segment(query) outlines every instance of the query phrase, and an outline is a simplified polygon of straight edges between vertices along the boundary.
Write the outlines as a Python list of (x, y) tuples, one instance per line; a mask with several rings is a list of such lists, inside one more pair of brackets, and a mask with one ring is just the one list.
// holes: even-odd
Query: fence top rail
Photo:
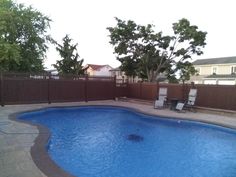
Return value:
[(236, 88), (236, 85), (220, 85), (206, 84), (197, 84), (194, 86), (198, 87), (202, 87), (215, 88)]
[(13, 79), (17, 80), (17, 79), (21, 80), (24, 79), (28, 79), (32, 80), (37, 79), (45, 80), (49, 79), (66, 80), (87, 80), (85, 79), (92, 80), (108, 80), (113, 81), (114, 79), (114, 77), (107, 76), (92, 76), (84, 75), (66, 74), (52, 74), (47, 72), (35, 73), (34, 72), (26, 73), (8, 72), (1, 72), (1, 78), (4, 79)]

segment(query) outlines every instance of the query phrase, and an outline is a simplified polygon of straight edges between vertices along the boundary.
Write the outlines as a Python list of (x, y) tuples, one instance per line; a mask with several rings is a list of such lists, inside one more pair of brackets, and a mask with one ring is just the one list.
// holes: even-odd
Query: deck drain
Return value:
[(138, 142), (144, 141), (143, 140), (144, 138), (142, 136), (135, 134), (129, 134), (127, 138), (129, 141)]

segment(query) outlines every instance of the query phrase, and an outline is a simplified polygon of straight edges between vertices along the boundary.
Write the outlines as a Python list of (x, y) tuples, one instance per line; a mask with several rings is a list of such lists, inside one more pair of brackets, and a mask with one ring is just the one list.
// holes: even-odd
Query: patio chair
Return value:
[(167, 99), (167, 88), (161, 87), (159, 89), (159, 93), (158, 100), (155, 100), (154, 107), (155, 108), (162, 108), (166, 105)]
[(196, 112), (196, 109), (194, 109), (195, 102), (197, 95), (197, 89), (190, 89), (189, 95), (188, 96), (188, 100), (184, 103), (180, 103), (182, 102), (177, 103), (176, 108), (176, 110), (181, 111), (184, 109), (187, 109), (191, 111)]

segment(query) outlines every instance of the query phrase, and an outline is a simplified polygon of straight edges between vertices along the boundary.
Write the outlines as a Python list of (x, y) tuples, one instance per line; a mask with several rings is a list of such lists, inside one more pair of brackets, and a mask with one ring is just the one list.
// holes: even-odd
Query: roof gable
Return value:
[(205, 59), (201, 59), (197, 60), (192, 63), (194, 65), (203, 65), (218, 64), (225, 64), (236, 63), (236, 56), (232, 57), (225, 57), (217, 58)]
[(87, 66), (89, 69), (89, 67), (93, 70), (97, 71), (101, 69), (103, 69), (101, 68), (108, 66), (106, 67), (113, 68), (111, 66), (107, 65), (100, 65), (92, 64), (88, 64)]

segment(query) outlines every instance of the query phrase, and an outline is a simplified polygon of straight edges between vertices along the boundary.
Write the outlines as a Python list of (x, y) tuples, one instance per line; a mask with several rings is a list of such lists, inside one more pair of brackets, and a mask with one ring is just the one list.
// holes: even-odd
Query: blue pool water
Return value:
[(109, 107), (90, 107), (64, 108), (50, 108), (33, 112), (21, 114), (18, 118), (41, 124), (49, 128), (51, 135), (50, 141), (47, 147), (50, 157), (62, 168), (72, 174), (79, 177), (236, 177), (236, 131), (221, 127), (202, 123), (155, 117), (144, 115), (128, 109)]

